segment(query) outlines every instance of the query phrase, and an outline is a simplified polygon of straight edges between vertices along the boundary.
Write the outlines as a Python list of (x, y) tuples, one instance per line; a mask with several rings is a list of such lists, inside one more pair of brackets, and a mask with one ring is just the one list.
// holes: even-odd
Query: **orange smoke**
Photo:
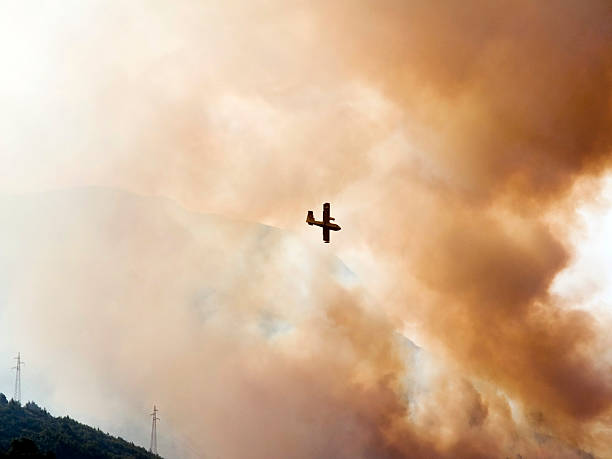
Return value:
[[(571, 225), (580, 185), (596, 181), (609, 171), (612, 135), (612, 7), (608, 1), (538, 3), (520, 0), (451, 2), (386, 0), (287, 3), (263, 0), (254, 2), (178, 2), (175, 8), (151, 4), (84, 9), (90, 33), (81, 38), (80, 22), (61, 15), (62, 32), (41, 40), (57, 73), (30, 104), (41, 109), (41, 124), (10, 115), (0, 118), (11, 134), (4, 149), (17, 152), (1, 164), (19, 169), (0, 183), (3, 190), (46, 190), (57, 186), (102, 185), (172, 198), (187, 208), (271, 224), (297, 232), (290, 243), (273, 230), (188, 214), (168, 204), (90, 191), (49, 206), (65, 219), (46, 218), (39, 226), (60, 238), (47, 240), (27, 231), (40, 211), (14, 213), (12, 239), (23, 243), (23, 260), (14, 254), (13, 303), (27, 304), (38, 334), (47, 337), (45, 352), (69, 349), (96, 374), (124, 378), (115, 388), (127, 399), (156, 396), (170, 423), (204, 450), (221, 457), (454, 457), (579, 457), (586, 452), (609, 457), (612, 401), (607, 325), (575, 304), (571, 310), (550, 292), (551, 283), (572, 259), (572, 250), (554, 217)], [(361, 288), (346, 287), (328, 273), (338, 268), (329, 256), (301, 242), (312, 235), (303, 222), (305, 211), (329, 200), (343, 229), (331, 246), (361, 278)], [(45, 311), (50, 300), (78, 324), (97, 323), (100, 330), (85, 339), (47, 326), (56, 316)], [(403, 333), (412, 325), (428, 350), (411, 347)], [(155, 348), (155, 363), (135, 371), (132, 362), (148, 360)], [(168, 339), (159, 345), (155, 332), (162, 327)]]
[[(608, 2), (559, 2), (554, 9), (529, 2), (465, 2), (443, 6), (434, 2), (363, 2), (358, 9), (350, 2), (334, 3), (326, 13), (324, 21), (345, 16), (346, 22), (325, 25), (348, 58), (348, 68), (377, 85), (404, 110), (411, 123), (412, 139), (435, 166), (435, 177), (417, 172), (411, 183), (398, 186), (394, 197), (381, 202), (380, 217), (407, 210), (413, 217), (400, 217), (401, 229), (394, 234), (392, 250), (403, 237), (412, 248), (406, 255), (407, 275), (417, 277), (432, 293), (432, 300), (423, 306), (427, 329), (470, 371), (495, 383), (525, 403), (525, 409), (543, 412), (554, 430), (572, 443), (581, 444), (581, 427), (591, 421), (605, 419), (612, 403), (611, 365), (600, 360), (601, 351), (609, 344), (596, 319), (584, 311), (560, 309), (548, 292), (553, 278), (569, 261), (570, 252), (550, 229), (544, 213), (573, 204), (564, 199), (579, 178), (596, 176), (609, 166), (612, 136), (611, 85), (611, 8)], [(415, 201), (415, 196), (423, 196), (418, 204), (401, 205), (402, 201)]]

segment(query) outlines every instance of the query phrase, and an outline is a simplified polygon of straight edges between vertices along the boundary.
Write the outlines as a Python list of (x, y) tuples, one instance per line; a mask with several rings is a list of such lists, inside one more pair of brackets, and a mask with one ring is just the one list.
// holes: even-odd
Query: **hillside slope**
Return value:
[[(151, 423), (148, 413), (153, 404), (163, 408), (158, 448), (167, 457), (232, 457), (225, 448), (235, 448), (238, 442), (229, 439), (226, 431), (240, 428), (241, 451), (233, 457), (279, 456), (276, 447), (289, 457), (296, 443), (316, 450), (325, 447), (327, 439), (307, 440), (302, 434), (305, 426), (298, 422), (280, 442), (274, 430), (255, 416), (240, 424), (244, 410), (272, 417), (279, 426), (296, 413), (291, 401), (277, 399), (278, 387), (293, 388), (294, 371), (289, 369), (296, 340), (307, 340), (308, 346), (299, 346), (315, 356), (322, 352), (317, 343), (328, 347), (316, 323), (328, 321), (321, 298), (334, 292), (350, 295), (360, 282), (316, 233), (308, 240), (288, 231), (254, 222), (242, 221), (211, 214), (194, 213), (165, 198), (141, 196), (124, 191), (102, 188), (82, 188), (17, 195), (0, 195), (0, 361), (8, 362), (0, 375), (0, 389), (12, 387), (14, 376), (8, 369), (16, 351), (27, 358), (25, 394), (57, 413), (67, 414), (142, 445), (148, 444)], [(319, 371), (302, 359), (293, 363), (317, 379)], [(252, 393), (255, 386), (277, 401), (272, 412), (266, 397)], [(268, 361), (269, 368), (262, 373), (251, 365), (257, 361)], [(318, 421), (312, 421), (312, 428), (318, 430)], [(336, 338), (344, 342), (341, 330)]]
[[(42, 453), (53, 452), (57, 459), (88, 458), (106, 458), (110, 459), (127, 458), (153, 458), (158, 456), (149, 453), (143, 448), (116, 437), (106, 434), (99, 430), (80, 423), (68, 417), (56, 418), (43, 409), (31, 402), (22, 407), (14, 401), (8, 401), (4, 395), (0, 393), (0, 457), (11, 448), (13, 440), (24, 438), (31, 439), (41, 452), (40, 456), (30, 454), (26, 457), (54, 457)], [(7, 457), (23, 457), (12, 454)]]

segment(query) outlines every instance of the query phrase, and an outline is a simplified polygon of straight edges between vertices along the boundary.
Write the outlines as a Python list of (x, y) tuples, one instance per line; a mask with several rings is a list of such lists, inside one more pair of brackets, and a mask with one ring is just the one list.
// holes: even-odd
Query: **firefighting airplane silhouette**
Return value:
[(308, 211), (306, 221), (310, 226), (314, 225), (319, 226), (323, 228), (323, 239), (325, 243), (330, 243), (330, 231), (338, 231), (342, 228), (338, 225), (329, 221), (336, 220), (330, 216), (330, 203), (324, 203), (323, 208), (323, 221), (318, 221), (314, 219), (313, 211)]

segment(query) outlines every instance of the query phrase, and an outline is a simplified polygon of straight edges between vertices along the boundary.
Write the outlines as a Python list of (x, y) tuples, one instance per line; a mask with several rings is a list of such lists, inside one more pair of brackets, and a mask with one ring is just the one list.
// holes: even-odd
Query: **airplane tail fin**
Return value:
[(310, 225), (313, 225), (314, 217), (313, 211), (308, 211), (306, 222)]

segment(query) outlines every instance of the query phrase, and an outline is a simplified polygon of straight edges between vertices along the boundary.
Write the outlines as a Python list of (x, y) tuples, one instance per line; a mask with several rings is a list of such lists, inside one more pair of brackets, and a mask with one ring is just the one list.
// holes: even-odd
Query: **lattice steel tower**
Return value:
[(150, 452), (157, 455), (158, 454), (157, 447), (157, 439), (156, 424), (159, 419), (157, 416), (158, 411), (155, 405), (154, 406), (153, 413), (151, 413), (152, 419), (152, 425), (151, 436), (150, 447), (149, 452)]
[(15, 357), (17, 363), (15, 367), (12, 367), (12, 369), (16, 370), (15, 389), (14, 395), (13, 399), (21, 404), (21, 366), (25, 363), (21, 359), (19, 351), (17, 357)]

